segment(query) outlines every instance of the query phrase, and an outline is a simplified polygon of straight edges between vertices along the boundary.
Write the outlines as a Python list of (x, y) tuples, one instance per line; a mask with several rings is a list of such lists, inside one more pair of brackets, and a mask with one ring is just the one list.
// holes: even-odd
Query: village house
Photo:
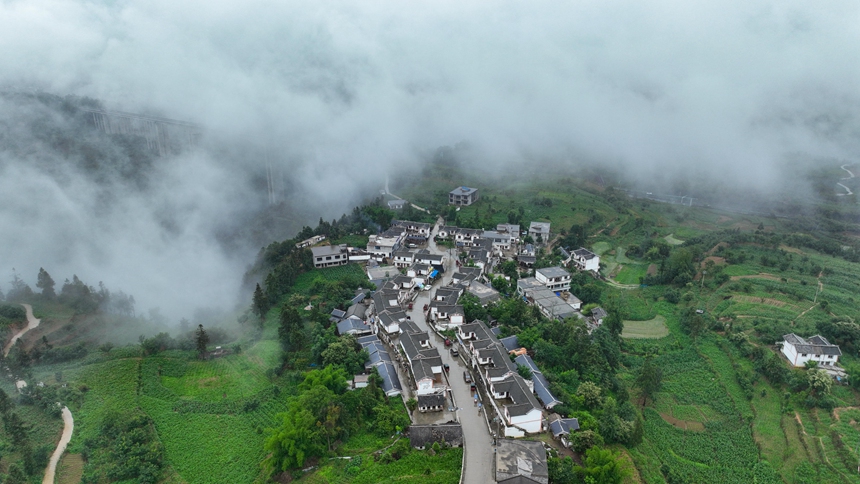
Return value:
[(454, 273), (452, 276), (452, 284), (456, 284), (467, 285), (470, 281), (475, 280), (481, 277), (482, 273), (481, 269), (476, 267), (461, 267), (458, 272)]
[(420, 412), (437, 411), (441, 411), (444, 409), (446, 400), (444, 393), (433, 393), (429, 394), (422, 394), (417, 396), (417, 407)]
[(299, 249), (311, 246), (321, 242), (326, 239), (326, 235), (316, 235), (307, 239), (295, 244), (296, 248), (300, 248)]
[(498, 442), (495, 452), (494, 467), (495, 481), (500, 484), (549, 484), (549, 478), (546, 451), (542, 442), (534, 441), (523, 441), (503, 439)]
[(509, 235), (511, 239), (511, 242), (515, 243), (519, 241), (520, 231), (520, 226), (516, 224), (498, 224), (496, 228), (496, 232)]
[(432, 254), (428, 249), (422, 249), (415, 254), (414, 258), (415, 262), (430, 265), (436, 267), (441, 267), (444, 259), (444, 256), (440, 254)]
[(551, 392), (549, 388), (549, 383), (545, 378), (531, 357), (527, 354), (521, 354), (515, 358), (515, 363), (527, 367), (531, 372), (531, 378), (533, 390), (538, 399), (542, 403), (544, 408), (548, 410), (561, 403)]
[(820, 367), (837, 365), (838, 359), (842, 354), (839, 347), (830, 343), (827, 339), (820, 335), (812, 336), (808, 340), (791, 333), (783, 336), (782, 352), (793, 366), (798, 367), (803, 367), (807, 361), (816, 361)]
[(383, 340), (390, 343), (393, 339), (401, 334), (400, 322), (405, 321), (407, 317), (406, 313), (402, 311), (390, 311), (386, 310), (379, 313), (374, 319), (376, 327), (377, 335)]
[(535, 278), (548, 289), (552, 291), (567, 291), (570, 289), (571, 277), (570, 273), (560, 267), (550, 267), (535, 270)]
[(549, 430), (555, 439), (560, 441), (564, 447), (569, 448), (571, 444), (570, 437), (571, 433), (579, 430), (580, 426), (577, 418), (558, 418), (549, 422)]
[(491, 241), (493, 248), (501, 250), (509, 250), (511, 247), (512, 239), (509, 233), (501, 233), (497, 231), (484, 231), (481, 235), (481, 237), (490, 241)]
[(337, 332), (341, 335), (351, 334), (357, 336), (368, 335), (372, 333), (372, 327), (364, 321), (356, 316), (350, 316), (337, 323)]
[(449, 204), (459, 206), (468, 206), (479, 200), (479, 196), (478, 189), (462, 186), (456, 188), (449, 193)]
[(489, 403), (501, 418), (501, 435), (508, 437), (521, 437), (529, 433), (538, 433), (543, 431), (543, 414), (541, 405), (534, 396), (527, 382), (518, 374), (516, 365), (509, 358), (507, 349), (503, 346), (496, 336), (483, 322), (476, 321), (461, 326), (458, 330), (457, 335), (469, 363), (477, 372), (492, 398)]
[(388, 208), (392, 210), (402, 210), (408, 202), (406, 200), (400, 199), (394, 199), (396, 200), (391, 200), (387, 202)]
[(430, 301), (429, 308), (428, 319), (433, 321), (438, 326), (448, 328), (454, 326), (458, 326), (464, 323), (465, 314), (462, 306), (451, 304), (446, 301)]
[(548, 222), (531, 222), (529, 229), (529, 235), (533, 238), (536, 243), (545, 243), (549, 241), (550, 233), (550, 228), (551, 224)]
[(357, 342), (367, 351), (369, 356), (368, 360), (365, 364), (365, 368), (369, 371), (375, 367), (380, 375), (382, 382), (382, 389), (390, 398), (401, 394), (402, 390), (402, 386), (391, 358), (386, 348), (375, 335), (370, 335), (357, 338)]
[(599, 271), (600, 257), (589, 250), (584, 248), (573, 250), (572, 260), (579, 271), (591, 271), (595, 273)]
[(401, 247), (405, 237), (405, 232), (399, 232), (390, 230), (378, 235), (370, 235), (368, 240), (367, 251), (373, 259), (382, 262), (387, 259), (392, 259), (394, 252), (398, 251)]
[(478, 298), (479, 302), (482, 306), (485, 306), (500, 299), (500, 293), (494, 289), (477, 281), (470, 281), (467, 290), (468, 293), (473, 295)]
[(345, 265), (349, 263), (349, 257), (346, 244), (342, 244), (340, 245), (334, 245), (313, 247), (311, 248), (315, 268), (321, 268)]
[(414, 253), (408, 250), (398, 250), (393, 253), (393, 262), (395, 267), (400, 268), (404, 268), (408, 267), (413, 264), (414, 260)]

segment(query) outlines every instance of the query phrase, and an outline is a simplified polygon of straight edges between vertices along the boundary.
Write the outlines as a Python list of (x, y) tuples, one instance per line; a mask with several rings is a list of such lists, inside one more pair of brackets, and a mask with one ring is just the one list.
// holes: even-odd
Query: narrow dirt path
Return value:
[[(855, 178), (853, 172), (847, 169), (848, 164), (845, 164), (840, 167), (850, 175), (850, 176), (841, 178), (842, 181), (849, 180)], [(841, 183), (837, 182), (836, 184), (845, 189), (847, 193), (841, 194), (837, 194), (837, 196), (846, 196), (854, 194), (851, 189), (845, 185)]]
[(14, 335), (4, 348), (4, 357), (8, 356), (8, 354), (15, 342), (30, 330), (39, 326), (41, 320), (34, 317), (31, 305), (27, 304), (20, 304), (25, 308), (28, 325), (20, 331)]
[[(54, 484), (55, 478), (56, 468), (72, 437), (74, 426), (74, 419), (68, 407), (64, 406), (61, 411), (64, 424), (63, 432), (56, 448), (51, 457), (45, 472), (43, 480), (43, 484)], [(30, 304), (21, 304), (25, 309), (28, 323), (26, 327), (13, 336), (4, 348), (4, 357), (7, 356), (10, 350), (17, 340), (29, 331), (39, 326), (41, 319), (35, 318)]]
[(68, 407), (63, 407), (62, 412), (62, 416), (64, 423), (64, 427), (61, 438), (55, 450), (52, 455), (45, 471), (45, 475), (43, 479), (43, 484), (54, 484), (56, 469), (60, 459), (65, 451), (67, 446), (71, 439), (74, 427), (74, 419)]

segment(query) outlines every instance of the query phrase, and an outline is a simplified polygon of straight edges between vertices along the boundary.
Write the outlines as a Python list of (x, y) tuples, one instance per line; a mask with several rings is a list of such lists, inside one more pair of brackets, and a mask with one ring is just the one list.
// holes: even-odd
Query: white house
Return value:
[(819, 366), (833, 366), (837, 364), (841, 352), (838, 346), (830, 343), (823, 336), (817, 335), (812, 337), (807, 340), (792, 333), (783, 336), (784, 340), (782, 346), (782, 352), (795, 367), (803, 367), (807, 361), (817, 361)]
[(467, 206), (476, 202), (479, 198), (478, 189), (462, 186), (456, 188), (449, 193), (449, 205)]
[(541, 243), (545, 243), (549, 241), (551, 224), (548, 222), (531, 222), (529, 229), (529, 234), (536, 242)]
[(578, 269), (582, 271), (591, 271), (595, 272), (599, 271), (599, 266), (600, 260), (599, 256), (584, 248), (573, 250), (572, 259)]
[(570, 288), (571, 276), (567, 271), (559, 267), (550, 267), (535, 270), (535, 278), (548, 289), (552, 291), (568, 291)]
[(392, 234), (382, 234), (369, 236), (367, 247), (367, 251), (372, 257), (378, 261), (382, 261), (384, 259), (391, 259), (394, 253), (401, 247), (405, 234), (396, 235)]

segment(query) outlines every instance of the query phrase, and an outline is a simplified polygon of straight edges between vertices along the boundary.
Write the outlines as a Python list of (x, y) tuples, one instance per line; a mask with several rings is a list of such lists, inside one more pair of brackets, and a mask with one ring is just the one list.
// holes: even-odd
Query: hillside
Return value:
[[(856, 298), (860, 268), (853, 234), (834, 216), (831, 231), (804, 231), (808, 218), (745, 214), (636, 199), (589, 176), (525, 177), (512, 182), (483, 180), (450, 164), (434, 163), (419, 177), (392, 184), (391, 192), (442, 213), (448, 223), (466, 227), (494, 227), (499, 223), (551, 222), (553, 235), (534, 267), (550, 267), (564, 259), (559, 249), (585, 247), (601, 256), (600, 278), (576, 273), (570, 290), (589, 308), (600, 305), (621, 321), (620, 331), (605, 325), (591, 332), (578, 320), (551, 321), (514, 296), (484, 308), (465, 302), (467, 316), (498, 321), (503, 335), (518, 335), (562, 402), (552, 411), (579, 419), (582, 434), (596, 438), (576, 448), (578, 460), (589, 447), (613, 449), (634, 466), (627, 478), (649, 483), (710, 482), (855, 482), (856, 443), (860, 437), (860, 364), (855, 353), (860, 344)], [(372, 482), (380, 478), (428, 473), (424, 463), (433, 458), (437, 482), (457, 482), (461, 450), (451, 449), (428, 452), (397, 448), (384, 452), (409, 414), (401, 399), (342, 390), (340, 381), (363, 369), (364, 353), (350, 338), (336, 335), (328, 316), (333, 308), (347, 309), (348, 301), (369, 284), (359, 265), (314, 270), (309, 251), (295, 248), (296, 241), (317, 234), (358, 246), (367, 243), (367, 233), (399, 216), (374, 201), (333, 222), (306, 228), (296, 238), (270, 244), (252, 265), (245, 282), (260, 281), (262, 287), (236, 325), (200, 320), (211, 337), (201, 353), (192, 326), (172, 335), (131, 325), (128, 330), (146, 333), (136, 343), (107, 345), (99, 333), (135, 320), (98, 307), (86, 309), (37, 294), (10, 294), (11, 303), (30, 302), (45, 323), (22, 340), (5, 364), (15, 364), (15, 374), (46, 385), (31, 396), (15, 397), (16, 410), (26, 422), (37, 463), (50, 448), (62, 423), (46, 403), (59, 397), (75, 416), (75, 432), (60, 471), (60, 482), (258, 482), (290, 476), (309, 482)], [(819, 388), (806, 369), (791, 369), (774, 344), (789, 332), (806, 337), (820, 333), (842, 347), (840, 362), (848, 378)], [(320, 407), (336, 422), (326, 443), (286, 457), (272, 469), (273, 439), (299, 424), (293, 409), (309, 403), (313, 391), (327, 406)], [(440, 202), (451, 187), (472, 183), (482, 187), (481, 201), (454, 211)], [(550, 460), (551, 483), (581, 482), (582, 472), (561, 448)], [(486, 283), (512, 295), (510, 283), (496, 276), (524, 277), (527, 271), (501, 263)], [(640, 376), (652, 365), (661, 370), (659, 385), (646, 392)], [(15, 454), (0, 459), (0, 472), (9, 473)], [(329, 457), (362, 455), (354, 464)], [(137, 453), (143, 457), (131, 463), (115, 457)], [(15, 396), (14, 383), (4, 379), (2, 389)], [(304, 476), (298, 469), (311, 465), (320, 467)], [(3, 431), (0, 441), (12, 446), (12, 436)], [(18, 327), (22, 322), (6, 318), (3, 326)], [(40, 471), (31, 467), (26, 473), (35, 481)]]

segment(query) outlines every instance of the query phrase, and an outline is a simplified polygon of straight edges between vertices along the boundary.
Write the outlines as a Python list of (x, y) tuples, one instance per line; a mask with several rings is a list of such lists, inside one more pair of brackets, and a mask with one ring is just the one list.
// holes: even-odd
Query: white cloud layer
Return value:
[[(359, 171), (356, 167), (386, 168), (417, 161), (416, 153), (467, 139), (488, 163), (522, 163), (526, 153), (563, 158), (571, 155), (622, 163), (639, 176), (658, 176), (672, 169), (686, 169), (766, 188), (788, 154), (851, 159), (858, 150), (860, 87), (860, 4), (843, 0), (821, 3), (752, 0), (684, 2), (669, 1), (485, 2), (206, 1), (128, 0), (110, 1), (6, 0), (0, 4), (0, 78), (4, 85), (95, 97), (122, 111), (158, 113), (203, 124), (220, 139), (275, 145), (307, 189), (324, 189), (332, 201), (327, 207), (343, 211), (379, 170)], [(171, 267), (187, 253), (218, 251), (197, 229), (210, 226), (219, 213), (208, 203), (226, 168), (200, 154), (187, 160), (195, 174), (165, 173), (169, 191), (189, 201), (171, 199), (167, 207), (186, 206), (187, 226), (178, 246), (161, 247), (158, 231), (147, 233), (146, 218), (126, 221), (129, 240), (117, 239), (117, 249), (175, 253), (163, 260)], [(80, 207), (65, 189), (47, 188), (52, 204), (68, 208), (70, 217), (40, 212), (36, 224), (70, 224)], [(167, 268), (147, 282), (149, 286), (172, 286), (177, 276)], [(20, 167), (6, 176), (29, 176), (31, 185), (51, 184)], [(3, 208), (2, 218), (24, 217), (27, 207)], [(189, 178), (212, 172), (210, 183), (186, 184)], [(119, 200), (120, 205), (151, 206), (150, 201)], [(236, 264), (212, 255), (226, 270)], [(255, 160), (236, 160), (236, 168)]]

